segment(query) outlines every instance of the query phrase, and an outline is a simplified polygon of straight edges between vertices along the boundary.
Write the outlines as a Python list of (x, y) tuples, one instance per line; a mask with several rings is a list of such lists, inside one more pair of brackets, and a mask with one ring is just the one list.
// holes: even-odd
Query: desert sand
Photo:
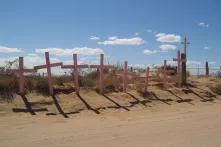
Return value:
[[(155, 94), (147, 97), (141, 96), (133, 90), (129, 90), (128, 93), (113, 93), (102, 96), (93, 91), (81, 90), (81, 99), (73, 93), (67, 95), (63, 94), (59, 95), (59, 102), (63, 110), (70, 118), (65, 118), (57, 112), (56, 108), (49, 97), (43, 97), (35, 94), (27, 95), (29, 101), (33, 102), (33, 108), (47, 108), (48, 112), (36, 112), (37, 115), (30, 115), (30, 113), (16, 113), (12, 112), (12, 108), (25, 108), (21, 98), (17, 97), (12, 103), (0, 102), (0, 147), (40, 147), (51, 147), (62, 146), (67, 147), (72, 146), (90, 146), (94, 147), (113, 146), (124, 146), (177, 147), (217, 147), (221, 146), (221, 96), (211, 91), (207, 86), (221, 81), (215, 80), (208, 80), (203, 78), (199, 80), (191, 81), (194, 87), (178, 89), (173, 87), (168, 91), (163, 90), (153, 86), (148, 90)], [(87, 104), (83, 103), (82, 100), (83, 99)]]

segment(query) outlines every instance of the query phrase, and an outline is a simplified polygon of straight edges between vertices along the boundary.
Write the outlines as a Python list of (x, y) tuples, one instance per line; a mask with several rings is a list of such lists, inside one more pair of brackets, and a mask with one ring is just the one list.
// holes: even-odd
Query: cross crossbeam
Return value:
[(54, 95), (53, 85), (52, 82), (51, 67), (55, 67), (62, 66), (62, 62), (54, 63), (50, 63), (50, 61), (49, 52), (45, 52), (45, 56), (46, 64), (44, 65), (34, 66), (34, 67), (35, 70), (44, 69), (46, 68), (47, 70), (48, 77), (47, 75), (48, 83), (49, 93), (50, 95)]
[(23, 57), (19, 57), (19, 68), (17, 69), (13, 69), (8, 72), (13, 73), (14, 73), (18, 74), (18, 78), (19, 90), (19, 94), (23, 95), (25, 92), (25, 80), (24, 73), (33, 73), (37, 71), (34, 69), (25, 69), (24, 66), (24, 59)]
[(87, 65), (89, 64), (79, 65), (77, 63), (77, 54), (73, 54), (73, 65), (62, 65), (62, 68), (67, 69), (74, 69), (74, 80), (76, 93), (79, 94), (80, 88), (79, 89), (78, 76), (78, 69), (85, 68), (95, 68), (99, 69), (99, 93), (102, 94), (103, 94), (104, 85), (103, 82), (104, 79), (103, 74), (104, 68), (114, 68), (114, 66), (112, 65), (104, 65), (104, 54), (100, 54), (100, 65)]

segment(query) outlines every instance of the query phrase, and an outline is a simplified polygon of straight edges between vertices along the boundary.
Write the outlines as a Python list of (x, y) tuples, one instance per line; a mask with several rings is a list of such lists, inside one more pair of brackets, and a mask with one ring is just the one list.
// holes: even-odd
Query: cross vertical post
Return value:
[(177, 74), (178, 76), (177, 77), (178, 87), (181, 87), (181, 69), (180, 71), (181, 63), (181, 59), (180, 50), (178, 50), (177, 53), (177, 65), (178, 63), (177, 68)]
[(163, 71), (164, 75), (163, 80), (164, 84), (164, 88), (167, 89), (167, 60), (164, 60), (164, 66)]
[(51, 72), (50, 61), (49, 56), (49, 52), (45, 52), (45, 56), (47, 69), (48, 79), (47, 77), (48, 81), (49, 91), (50, 95), (53, 95), (53, 88), (52, 83)]
[(78, 69), (77, 65), (78, 67), (77, 58), (77, 54), (73, 54), (74, 68), (74, 73), (73, 71), (74, 75), (74, 76), (75, 90), (78, 95), (79, 93), (79, 89), (78, 76), (78, 71), (77, 67)]
[(149, 75), (149, 67), (147, 67), (146, 72), (145, 85), (145, 91), (146, 93), (148, 89)]
[(124, 63), (124, 67), (123, 80), (123, 92), (126, 92), (127, 88), (127, 71), (128, 61), (125, 61)]
[(99, 69), (100, 73), (99, 84), (100, 91), (98, 92), (101, 94), (103, 94), (103, 90), (104, 86), (103, 82), (104, 78), (103, 72), (104, 70), (104, 54), (100, 54), (100, 71)]
[(23, 57), (19, 57), (19, 92), (20, 94), (24, 94), (24, 80), (25, 82), (24, 77), (24, 66), (23, 68), (24, 64), (23, 66), (24, 62)]

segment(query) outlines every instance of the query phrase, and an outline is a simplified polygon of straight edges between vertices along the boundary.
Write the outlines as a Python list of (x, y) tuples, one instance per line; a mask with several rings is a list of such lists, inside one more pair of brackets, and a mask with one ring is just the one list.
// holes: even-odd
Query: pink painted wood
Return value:
[(20, 94), (24, 94), (24, 85), (25, 81), (24, 76), (24, 70), (23, 63), (24, 65), (23, 57), (19, 57), (19, 92)]
[(99, 69), (99, 90), (100, 88), (99, 93), (102, 94), (103, 94), (104, 84), (103, 85), (104, 76), (103, 74), (104, 68), (114, 68), (114, 66), (112, 65), (104, 65), (104, 54), (100, 54), (100, 64), (98, 65), (87, 65), (89, 64), (82, 65), (78, 65), (77, 62), (77, 54), (73, 54), (73, 59), (74, 65), (62, 65), (62, 68), (73, 68), (74, 70), (74, 80), (76, 91), (78, 94), (80, 90), (78, 80), (78, 68), (95, 68)]
[(51, 68), (52, 67), (62, 66), (62, 62), (54, 63), (51, 64), (50, 61), (49, 52), (45, 52), (46, 65), (35, 66), (35, 67), (33, 68), (37, 70), (46, 68), (47, 70), (48, 77), (47, 75), (48, 82), (49, 94), (52, 95), (54, 94), (52, 81)]
[(76, 93), (79, 94), (79, 89), (78, 76), (78, 69), (77, 58), (77, 54), (73, 54), (73, 58), (74, 64), (73, 62), (74, 66), (74, 75), (75, 89)]
[(19, 67), (18, 69), (14, 69), (10, 70), (10, 73), (13, 73), (18, 74), (18, 82), (19, 90), (19, 94), (24, 94), (25, 92), (25, 80), (24, 73), (29, 72), (36, 72), (36, 70), (32, 69), (24, 69), (24, 61), (23, 57), (19, 57)]
[(103, 72), (104, 68), (104, 54), (100, 54), (100, 70), (99, 68), (100, 73), (99, 86), (100, 90), (100, 94), (103, 94), (104, 84), (103, 82), (104, 78)]
[(181, 59), (180, 50), (178, 50), (177, 53), (177, 79), (178, 87), (181, 87)]
[(163, 73), (163, 78), (164, 88), (167, 89), (167, 60), (164, 60), (164, 64)]
[(149, 77), (149, 73), (150, 69), (151, 68), (147, 67), (146, 72), (145, 85), (145, 92), (149, 91), (148, 90)]
[(123, 91), (126, 92), (127, 90), (127, 82), (128, 84), (127, 79), (128, 79), (127, 75), (128, 65), (128, 61), (125, 61), (124, 63), (124, 67), (123, 80)]

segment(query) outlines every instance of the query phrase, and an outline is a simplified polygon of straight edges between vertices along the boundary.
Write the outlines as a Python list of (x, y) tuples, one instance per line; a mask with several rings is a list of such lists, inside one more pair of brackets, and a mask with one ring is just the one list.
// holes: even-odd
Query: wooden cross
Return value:
[(126, 94), (127, 90), (128, 80), (128, 75), (135, 75), (132, 73), (128, 73), (128, 61), (124, 61), (124, 67), (123, 72), (121, 71), (122, 72), (118, 72), (116, 73), (123, 77), (123, 92), (125, 92)]
[(52, 82), (51, 67), (53, 67), (62, 66), (62, 62), (54, 63), (50, 63), (49, 52), (45, 52), (45, 54), (46, 64), (44, 65), (34, 66), (34, 69), (37, 70), (46, 68), (47, 70), (48, 77), (47, 75), (48, 83), (49, 93), (50, 95), (54, 95), (53, 85)]
[(18, 74), (19, 78), (18, 77), (19, 90), (19, 94), (22, 95), (25, 93), (25, 88), (24, 90), (25, 84), (25, 80), (24, 73), (31, 72), (29, 73), (33, 73), (37, 71), (33, 69), (24, 69), (24, 62), (23, 57), (19, 57), (19, 67), (18, 69), (10, 70), (10, 73), (14, 73)]
[(99, 69), (99, 90), (100, 88), (99, 93), (102, 94), (103, 94), (104, 85), (103, 80), (104, 82), (104, 76), (103, 71), (104, 73), (104, 68), (114, 68), (114, 66), (112, 65), (104, 65), (104, 54), (100, 54), (100, 65), (87, 65), (89, 64), (82, 65), (78, 65), (77, 62), (77, 54), (73, 54), (73, 63), (74, 61), (73, 65), (63, 65), (62, 68), (70, 69), (74, 69), (74, 80), (76, 93), (79, 94), (80, 88), (79, 89), (78, 76), (78, 69), (83, 68), (95, 68)]

